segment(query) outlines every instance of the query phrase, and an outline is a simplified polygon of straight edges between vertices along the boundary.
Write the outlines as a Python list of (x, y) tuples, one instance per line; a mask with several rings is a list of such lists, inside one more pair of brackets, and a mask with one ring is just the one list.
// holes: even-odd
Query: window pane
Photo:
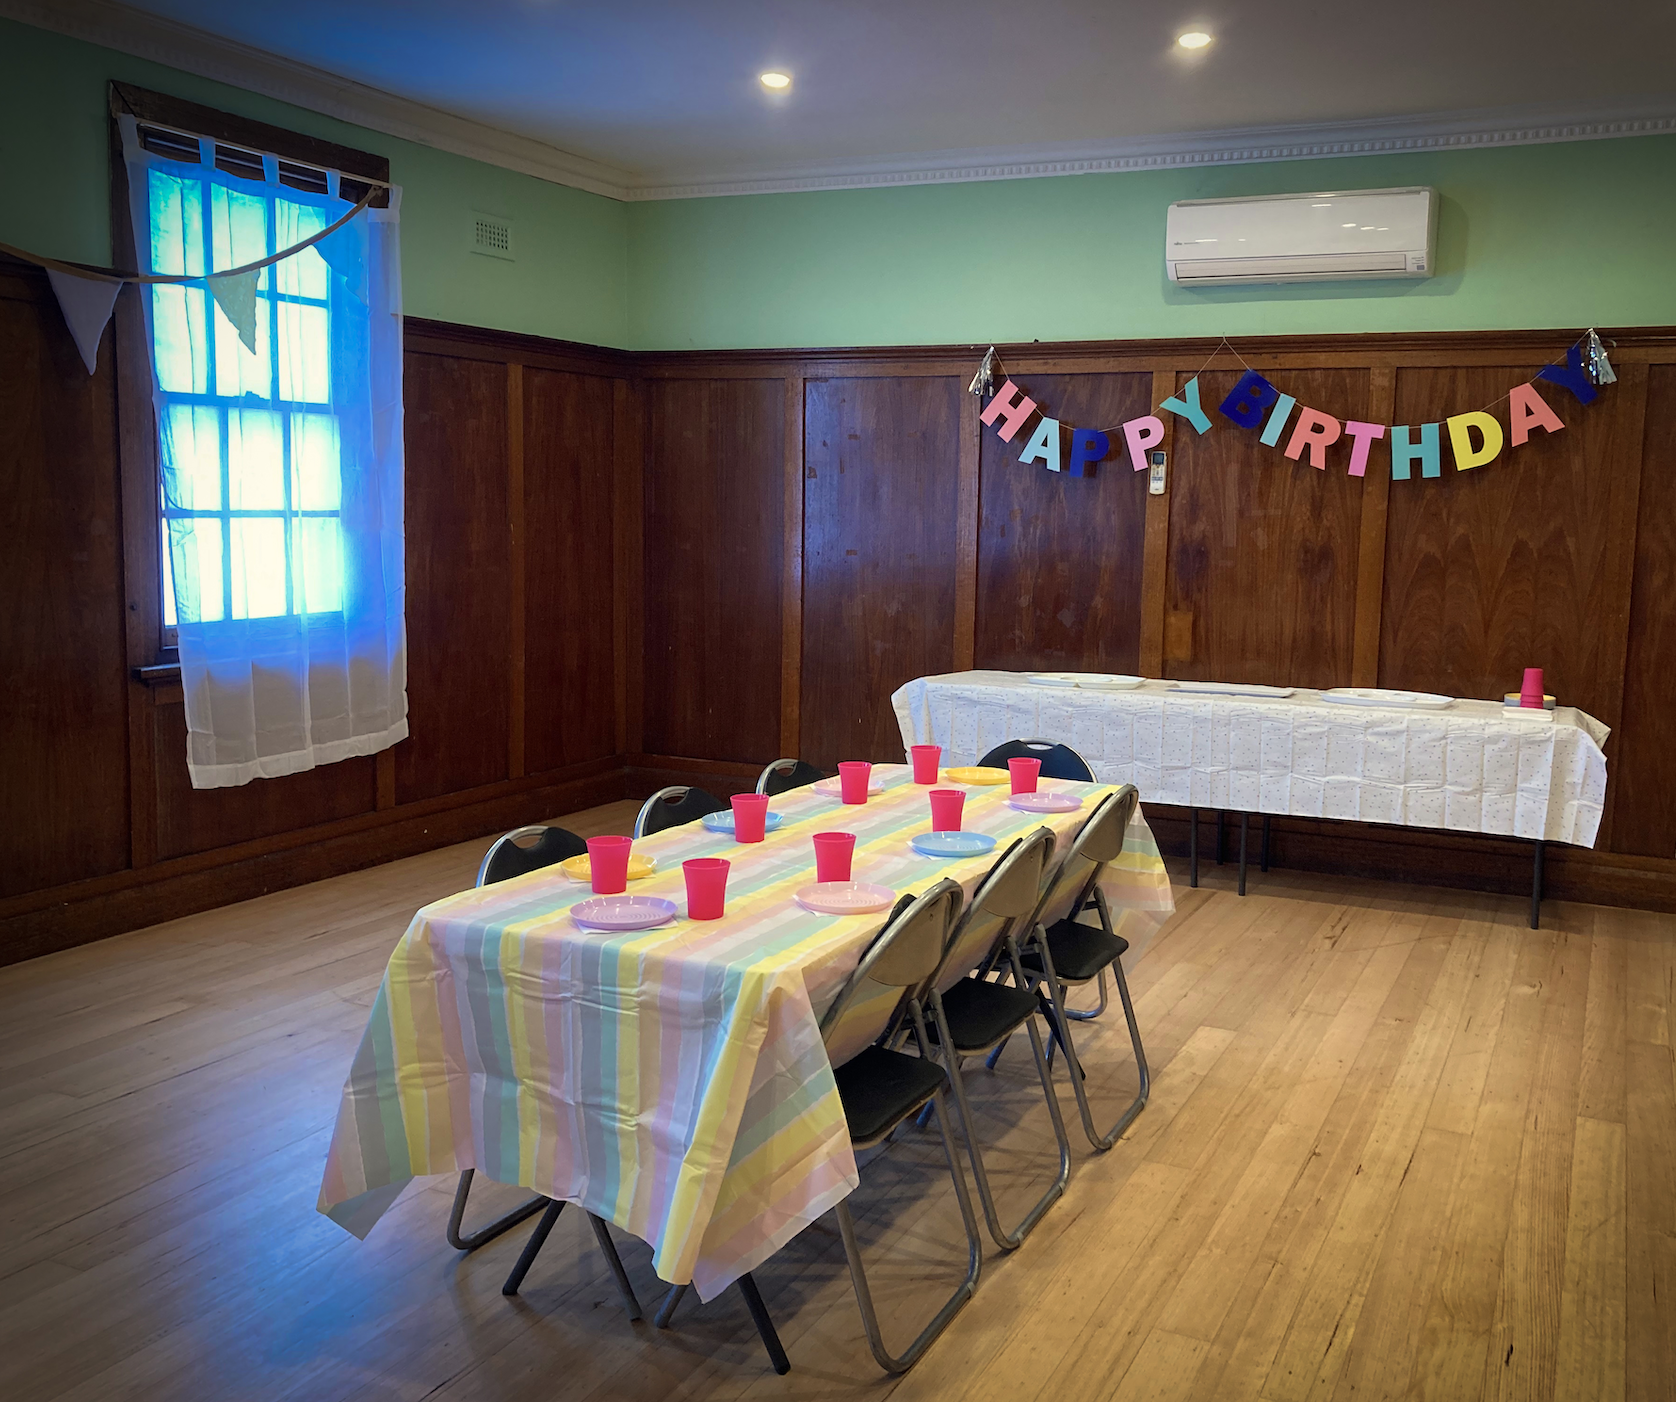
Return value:
[(178, 285), (153, 285), (151, 289), (153, 310), (154, 360), (159, 384), (164, 392), (204, 394), (208, 390), (207, 335), (204, 307), (206, 295), (203, 289)]
[(161, 274), (201, 276), (205, 271), (203, 256), (202, 186), (201, 180), (151, 170), (149, 180), (149, 197), (153, 272)]
[(296, 598), (299, 612), (333, 612), (343, 608), (343, 557), (340, 519), (312, 517), (300, 519), (296, 555)]
[[(316, 248), (312, 246), (274, 265), (278, 290), (285, 294), (325, 300), (327, 296), (327, 268)], [(274, 251), (291, 246), (327, 227), (326, 210), (281, 200), (276, 202), (276, 230)]]
[[(225, 270), (259, 260), (275, 249), (268, 242), (266, 197), (216, 185), (211, 191), (212, 224), (214, 243), (213, 270)], [(258, 286), (266, 288), (269, 269), (265, 268), (259, 271)]]
[(296, 509), (338, 511), (341, 504), (341, 493), (338, 424), (335, 416), (320, 414), (297, 414), (292, 416), (292, 450), (296, 471)]
[(168, 406), (162, 425), (162, 457), (164, 502), (167, 507), (180, 510), (215, 511), (221, 508), (221, 466), (220, 411), (214, 407), (173, 404)]
[(233, 398), (249, 395), (264, 399), (272, 398), (272, 369), (270, 349), (270, 302), (260, 295), (256, 298), (254, 351), (247, 349), (220, 305), (214, 305), (214, 317), (217, 395)]
[(229, 505), (235, 510), (284, 510), (284, 447), (281, 415), (271, 411), (255, 410), (231, 410), (228, 416)]
[(166, 523), (160, 537), (160, 551), (161, 559), (163, 626), (171, 628), (177, 626), (178, 621), (173, 580), (172, 553), (170, 545), (170, 535)]
[(282, 615), (287, 612), (285, 542), (284, 522), (276, 517), (232, 520), (231, 577), (231, 611), (234, 618), (256, 618)]
[(218, 622), (224, 617), (222, 538), (222, 524), (218, 517), (172, 519), (167, 523), (173, 550), (173, 583), (179, 623)]
[(329, 403), (329, 346), (327, 312), (323, 307), (283, 303), (279, 307), (279, 398), (296, 402)]

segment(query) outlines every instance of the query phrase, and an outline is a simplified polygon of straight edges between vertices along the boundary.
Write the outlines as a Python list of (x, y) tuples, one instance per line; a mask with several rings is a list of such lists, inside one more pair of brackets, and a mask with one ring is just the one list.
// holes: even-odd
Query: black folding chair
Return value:
[(730, 804), (697, 787), (671, 786), (655, 792), (644, 804), (637, 815), (632, 834), (635, 838), (645, 837), (667, 829), (697, 821), (709, 814), (729, 811)]
[[(899, 1357), (885, 1348), (848, 1202), (840, 1201), (834, 1208), (870, 1350), (882, 1368), (893, 1374), (904, 1372), (918, 1360), (974, 1292), (981, 1270), (983, 1243), (946, 1118), (943, 1093), (948, 1077), (932, 1055), (922, 1002), (956, 921), (961, 902), (960, 886), (942, 879), (921, 896), (898, 906), (820, 1022), (854, 1149), (874, 1147), (928, 1104), (933, 1106), (966, 1231), (969, 1255), (967, 1272), (957, 1288)], [(751, 1311), (778, 1373), (790, 1369), (766, 1311), (757, 1295)], [(921, 1053), (914, 1057), (886, 1045), (901, 1025), (909, 1027)], [(665, 1328), (685, 1286), (672, 1289), (656, 1319)], [(748, 1274), (739, 1280), (749, 1304), (756, 1292)]]
[(808, 786), (826, 777), (821, 770), (797, 758), (782, 758), (766, 766), (759, 777), (755, 793), (776, 796), (792, 789)]
[[(1097, 884), (1104, 867), (1122, 853), (1126, 830), (1140, 799), (1134, 785), (1125, 785), (1101, 801), (1048, 877), (1029, 923), (1029, 935), (1021, 950), (1020, 963), (1028, 984), (1039, 991), (1046, 986), (1053, 1012), (1054, 1036), (1064, 1050), (1085, 1133), (1096, 1150), (1108, 1149), (1143, 1109), (1150, 1093), (1150, 1075), (1121, 960), (1129, 944), (1115, 932), (1107, 900)], [(1086, 984), (1110, 967), (1123, 1006), (1139, 1076), (1139, 1092), (1111, 1131), (1102, 1136), (1094, 1126), (1067, 1015), (1065, 987)], [(1079, 917), (1091, 908), (1098, 913), (1099, 927), (1083, 923)], [(1049, 912), (1066, 908), (1067, 914), (1046, 925)]]
[[(1044, 826), (1014, 844), (977, 887), (951, 937), (930, 985), (931, 1034), (942, 1052), (989, 1231), (1002, 1250), (1015, 1249), (1053, 1203), (1064, 1193), (1071, 1171), (1070, 1147), (1042, 1040), (1034, 1019), (1040, 1005), (1022, 965), (1017, 933), (1020, 923), (1036, 911), (1043, 872), (1054, 846), (1054, 835)], [(1059, 1173), (1043, 1195), (1012, 1231), (1003, 1230), (979, 1146), (975, 1121), (966, 1096), (962, 1060), (997, 1048), (1021, 1027), (1027, 1027), (1059, 1151)], [(1006, 957), (1015, 981), (1012, 985), (988, 980), (986, 973), (998, 957)]]
[[(540, 869), (586, 852), (585, 840), (563, 828), (535, 825), (518, 828), (496, 839), (485, 854), (475, 883), (479, 888)], [(447, 1228), (447, 1240), (456, 1250), (471, 1252), (531, 1216), (550, 1200), (540, 1195), (473, 1233), (463, 1231), (464, 1214), (475, 1171), (469, 1168), (461, 1173)]]
[[(1095, 775), (1086, 760), (1070, 746), (1045, 738), (1010, 740), (992, 750), (979, 761), (981, 766), (1006, 769), (1008, 759), (1023, 757), (1036, 758), (1041, 761), (1040, 777), (1090, 783), (1095, 782)], [(1107, 1010), (1109, 999), (1106, 977), (1103, 970), (1097, 977), (1098, 1004), (1092, 1009), (1066, 1009), (1066, 1016), (1076, 1021), (1091, 1020), (1100, 1016)]]

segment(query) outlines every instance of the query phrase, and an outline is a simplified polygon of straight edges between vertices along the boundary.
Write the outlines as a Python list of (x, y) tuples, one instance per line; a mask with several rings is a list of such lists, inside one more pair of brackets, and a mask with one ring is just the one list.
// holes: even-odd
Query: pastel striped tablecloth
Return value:
[[(362, 1238), (413, 1177), (475, 1168), (494, 1179), (576, 1203), (649, 1242), (662, 1279), (693, 1283), (705, 1300), (757, 1265), (857, 1185), (856, 1166), (817, 1022), (886, 916), (817, 916), (794, 903), (793, 892), (813, 881), (811, 833), (831, 829), (857, 833), (854, 877), (917, 893), (946, 875), (971, 892), (996, 857), (941, 862), (913, 853), (908, 838), (929, 828), (926, 789), (912, 784), (905, 766), (876, 766), (888, 790), (862, 806), (846, 806), (804, 788), (772, 801), (785, 823), (762, 844), (743, 846), (692, 823), (636, 842), (660, 869), (631, 890), (674, 899), (681, 913), (670, 926), (624, 935), (582, 930), (566, 912), (591, 892), (554, 868), (459, 894), (421, 909), (392, 955), (341, 1099), (318, 1208)], [(1136, 954), (1175, 907), (1153, 836), (1137, 811), (1122, 854), (1101, 883)], [(996, 836), (999, 847), (1044, 823), (1064, 839), (1112, 786), (1043, 782), (1085, 798), (1079, 811), (1043, 817), (1011, 809), (1006, 785), (969, 790), (964, 828)], [(731, 859), (727, 915), (717, 922), (687, 920), (680, 861), (698, 855)]]

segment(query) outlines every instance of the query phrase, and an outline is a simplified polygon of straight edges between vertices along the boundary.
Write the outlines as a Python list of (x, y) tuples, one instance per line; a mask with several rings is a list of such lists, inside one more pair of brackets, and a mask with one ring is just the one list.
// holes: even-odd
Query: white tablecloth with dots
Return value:
[(1300, 689), (1288, 698), (1262, 698), (1182, 692), (1161, 681), (1123, 692), (1036, 686), (1017, 673), (977, 671), (916, 679), (891, 697), (905, 744), (939, 743), (946, 765), (968, 765), (1009, 739), (1043, 737), (1066, 743), (1083, 755), (1100, 781), (1135, 783), (1144, 802), (1414, 826), (1594, 845), (1606, 786), (1605, 725), (1575, 708), (1512, 715), (1498, 702), (1461, 699), (1441, 712), (1355, 707), (1322, 701), (1320, 692)]

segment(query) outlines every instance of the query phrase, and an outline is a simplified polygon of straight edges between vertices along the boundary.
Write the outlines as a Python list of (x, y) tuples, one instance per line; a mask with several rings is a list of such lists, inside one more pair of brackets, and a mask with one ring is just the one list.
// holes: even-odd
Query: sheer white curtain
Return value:
[[(367, 208), (326, 240), (244, 278), (144, 287), (161, 461), (165, 622), (176, 626), (188, 727), (188, 765), (195, 788), (237, 785), (381, 750), (406, 737), (399, 191), (391, 190), (389, 209)], [(255, 261), (319, 232), (351, 209), (331, 175), (324, 195), (282, 184), (275, 158), (267, 157), (262, 182), (218, 170), (211, 141), (202, 141), (199, 164), (144, 151), (133, 118), (122, 121), (139, 271), (198, 275)]]

